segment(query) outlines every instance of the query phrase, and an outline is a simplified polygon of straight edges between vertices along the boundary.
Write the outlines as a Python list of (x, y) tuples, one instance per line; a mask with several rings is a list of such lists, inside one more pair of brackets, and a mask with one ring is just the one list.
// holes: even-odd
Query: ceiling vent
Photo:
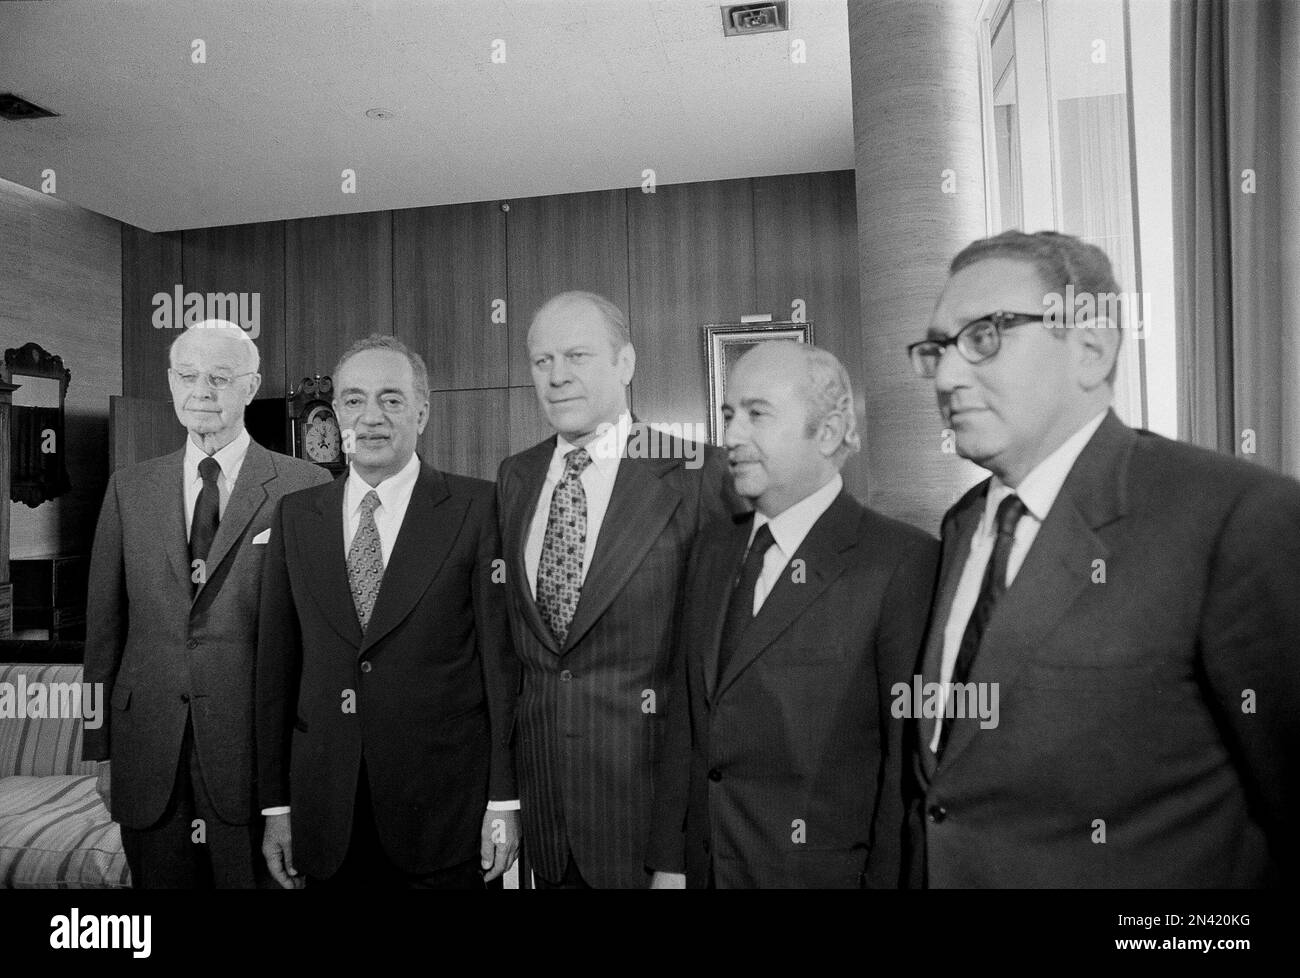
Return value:
[(774, 0), (774, 2), (740, 4), (721, 7), (725, 36), (735, 36), (788, 30), (788, 0)]
[(2, 93), (0, 97), (0, 117), (9, 120), (23, 120), (47, 117), (56, 117), (58, 114), (36, 105), (12, 93)]

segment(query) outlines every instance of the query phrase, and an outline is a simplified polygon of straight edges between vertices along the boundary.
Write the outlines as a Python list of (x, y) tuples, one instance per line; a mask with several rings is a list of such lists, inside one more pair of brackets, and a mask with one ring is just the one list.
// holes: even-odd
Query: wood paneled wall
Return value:
[(61, 358), (72, 375), (65, 402), (65, 447), (71, 491), (34, 509), (22, 504), (11, 504), (11, 557), (16, 559), (87, 553), (109, 471), (107, 452), (109, 397), (120, 392), (122, 379), (121, 278), (121, 230), (118, 222), (49, 196), (0, 179), (0, 351), (34, 341)]
[[(526, 332), (532, 314), (549, 296), (571, 288), (600, 292), (627, 310), (638, 359), (631, 397), (638, 416), (649, 421), (705, 423), (708, 397), (701, 326), (758, 312), (787, 320), (800, 299), (820, 344), (841, 357), (858, 385), (862, 374), (854, 174), (844, 171), (658, 187), (652, 195), (633, 189), (457, 205), (155, 235), (129, 228), (123, 234), (124, 388), (126, 395), (166, 397), (165, 353), (172, 336), (151, 326), (151, 296), (158, 291), (237, 291), (262, 288), (263, 394), (283, 394), (304, 375), (330, 372), (342, 349), (370, 331), (394, 334), (423, 354), (430, 372), (431, 419), (422, 440), (421, 453), (447, 470), (493, 479), (500, 460), (550, 434), (533, 394), (526, 356)], [(845, 469), (850, 487), (866, 492), (860, 456)], [(505, 322), (493, 319), (504, 302)]]

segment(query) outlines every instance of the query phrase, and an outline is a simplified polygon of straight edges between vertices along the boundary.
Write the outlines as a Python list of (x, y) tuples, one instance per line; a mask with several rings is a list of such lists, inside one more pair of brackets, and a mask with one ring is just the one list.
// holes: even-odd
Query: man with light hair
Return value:
[(530, 366), (539, 401), (557, 434), (501, 463), (497, 493), (507, 569), (511, 632), (523, 669), (516, 738), (526, 850), (538, 888), (644, 888), (650, 883), (644, 860), (651, 823), (654, 759), (664, 739), (658, 704), (667, 687), (689, 551), (699, 527), (738, 508), (721, 451), (668, 436), (654, 439), (658, 453), (631, 450), (640, 424), (630, 414), (627, 391), (637, 361), (624, 314), (609, 299), (587, 292), (565, 292), (540, 307), (528, 333)]
[(725, 441), (737, 492), (753, 502), (756, 512), (716, 523), (701, 533), (693, 553), (679, 651), (681, 666), (667, 706), (668, 742), (658, 764), (654, 833), (647, 859), (657, 888), (896, 887), (900, 883), (902, 723), (891, 714), (892, 686), (909, 678), (921, 643), (938, 554), (936, 542), (921, 531), (866, 509), (844, 490), (840, 469), (858, 445), (852, 389), (846, 371), (831, 353), (804, 344), (767, 342), (744, 354), (731, 370), (724, 399)]
[(273, 453), (253, 442), (244, 426), (244, 413), (260, 386), (258, 348), (240, 327), (223, 320), (206, 320), (182, 332), (171, 345), (168, 375), (176, 416), (189, 434), (182, 450), (120, 469), (109, 480), (96, 531), (90, 573), (84, 679), (102, 685), (111, 705), (100, 728), (84, 730), (84, 757), (99, 762), (99, 789), (114, 819), (120, 823), (125, 852), (136, 888), (253, 887), (267, 880), (260, 852), (262, 829), (253, 794), (253, 680), (263, 553), (276, 506), (283, 495), (330, 481), (329, 472), (313, 464)]

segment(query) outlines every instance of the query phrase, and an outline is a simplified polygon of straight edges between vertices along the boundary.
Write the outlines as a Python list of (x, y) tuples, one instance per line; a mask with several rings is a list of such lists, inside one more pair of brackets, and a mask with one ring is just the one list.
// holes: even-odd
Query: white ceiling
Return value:
[[(39, 189), (42, 169), (55, 169), (58, 197), (151, 231), (637, 186), (649, 167), (660, 184), (851, 168), (854, 159), (846, 0), (790, 0), (790, 32), (725, 38), (717, 0), (429, 0), (407, 3), (351, 0), (0, 3), (0, 87), (61, 114), (61, 118), (0, 123), (0, 177)], [(357, 194), (341, 194), (342, 169), (356, 170)], [(789, 47), (795, 38), (806, 42), (807, 63), (792, 63)], [(191, 43), (206, 42), (207, 64), (191, 64)], [(389, 121), (371, 121), (364, 113), (375, 106), (396, 113)], [(505, 64), (492, 63), (493, 41), (505, 41)]]

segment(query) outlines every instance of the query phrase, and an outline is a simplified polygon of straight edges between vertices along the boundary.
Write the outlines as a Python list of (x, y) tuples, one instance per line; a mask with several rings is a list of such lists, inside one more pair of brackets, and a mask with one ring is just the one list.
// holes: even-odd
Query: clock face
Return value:
[(306, 456), (309, 460), (320, 463), (335, 462), (341, 460), (341, 439), (338, 424), (331, 408), (321, 405), (309, 410), (303, 428), (303, 444)]

